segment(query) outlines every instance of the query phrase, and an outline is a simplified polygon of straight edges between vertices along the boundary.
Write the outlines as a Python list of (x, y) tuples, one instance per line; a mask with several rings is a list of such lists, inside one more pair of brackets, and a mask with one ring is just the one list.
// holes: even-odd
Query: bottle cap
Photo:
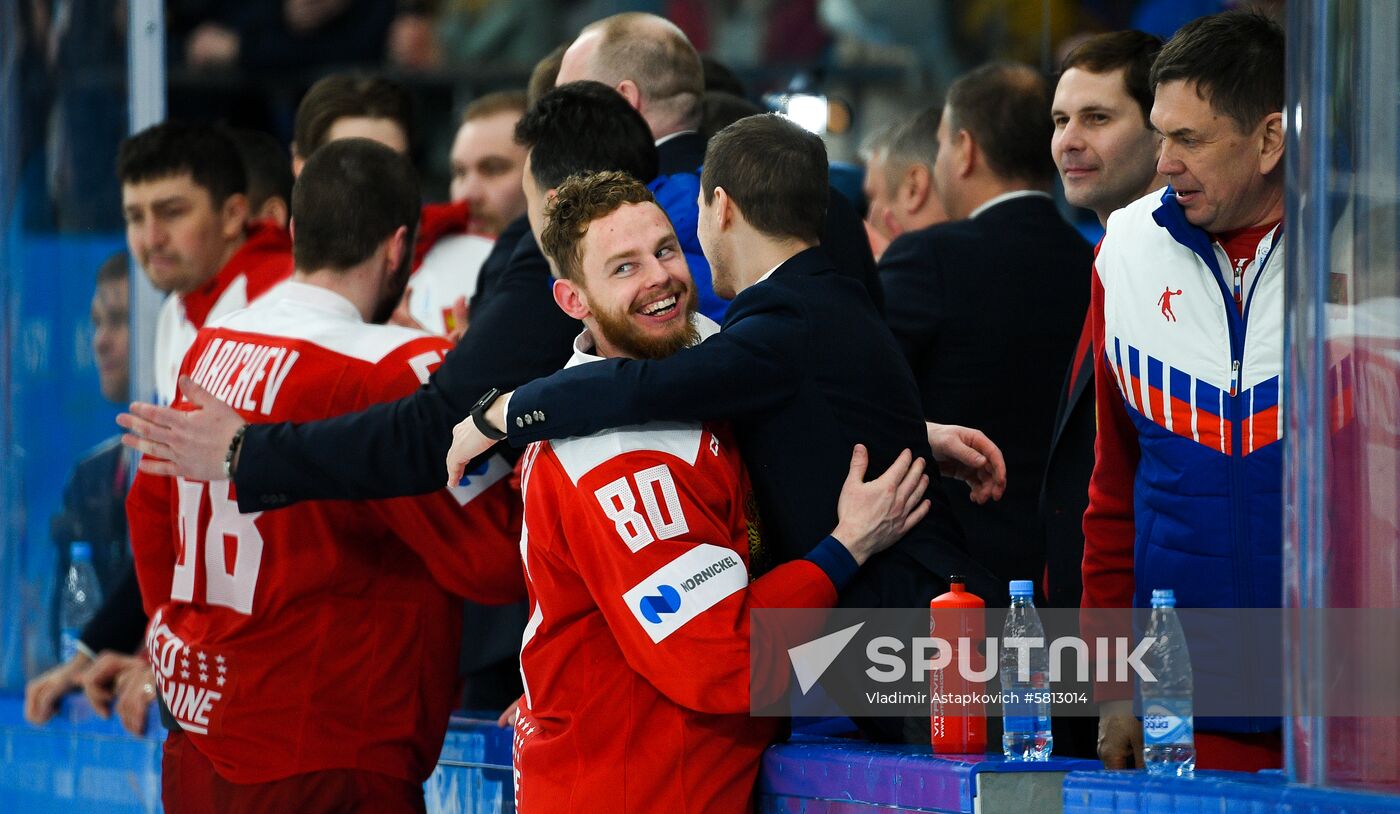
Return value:
[(1013, 597), (1032, 597), (1034, 593), (1034, 583), (1030, 580), (1012, 580), (1010, 583), (1010, 595)]
[(1163, 607), (1174, 608), (1176, 604), (1173, 589), (1154, 589), (1152, 594), (1151, 603), (1151, 607), (1156, 608)]
[(948, 578), (948, 582), (950, 586), (959, 584), (966, 585), (966, 577), (959, 575), (950, 575)]
[(91, 543), (80, 541), (71, 542), (70, 549), (70, 559), (74, 562), (91, 562), (92, 556)]

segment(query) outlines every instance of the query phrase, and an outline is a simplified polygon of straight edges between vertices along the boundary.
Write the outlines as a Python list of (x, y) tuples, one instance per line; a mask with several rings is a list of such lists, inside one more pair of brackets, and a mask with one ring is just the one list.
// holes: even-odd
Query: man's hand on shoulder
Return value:
[(890, 547), (923, 519), (930, 509), (930, 502), (923, 497), (929, 483), (923, 458), (916, 459), (905, 449), (889, 468), (874, 481), (864, 481), (869, 459), (867, 448), (859, 444), (854, 447), (848, 475), (838, 499), (838, 525), (832, 534), (851, 554), (857, 564), (864, 564), (871, 556)]
[(971, 498), (974, 503), (983, 504), (990, 500), (1000, 500), (1006, 488), (1006, 465), (1000, 449), (981, 431), (961, 426), (927, 423), (927, 434), (932, 453), (942, 475), (963, 481), (971, 487)]
[[(150, 474), (183, 477), (193, 480), (215, 481), (226, 478), (225, 460), (235, 435), (246, 423), (238, 413), (186, 376), (181, 376), (179, 382), (182, 393), (198, 409), (182, 410), (139, 402), (131, 403), (129, 412), (118, 415), (117, 424), (130, 432), (122, 437), (123, 444), (142, 453), (141, 470)], [(236, 470), (237, 458), (232, 464)]]

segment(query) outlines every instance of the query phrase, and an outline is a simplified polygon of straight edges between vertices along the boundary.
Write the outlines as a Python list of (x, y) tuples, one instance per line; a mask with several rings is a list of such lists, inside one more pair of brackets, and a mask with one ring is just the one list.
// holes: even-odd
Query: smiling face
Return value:
[(599, 354), (607, 357), (662, 358), (694, 342), (697, 335), (691, 318), (698, 306), (693, 283), (673, 228), (665, 213), (654, 203), (625, 204), (590, 224), (581, 244), (580, 281), (560, 281), (560, 285), (574, 285), (585, 311), (579, 314), (595, 338)]
[(1195, 82), (1177, 81), (1164, 82), (1157, 87), (1151, 121), (1164, 138), (1156, 170), (1168, 179), (1189, 222), (1213, 234), (1267, 223), (1282, 214), (1282, 173), (1278, 171), (1281, 158), (1281, 114), (1275, 113), (1266, 117), (1247, 133), (1230, 117), (1215, 111), (1209, 101), (1199, 96)]
[(1124, 206), (1147, 192), (1156, 176), (1156, 155), (1160, 139), (1143, 118), (1140, 106), (1129, 94), (1124, 79), (1124, 68), (1096, 74), (1077, 67), (1064, 72), (1056, 88), (1051, 113), (1055, 127), (1051, 148), (1069, 203), (1093, 210), (1103, 221), (1113, 211)]
[(520, 113), (514, 110), (505, 110), (498, 113), (466, 121), (459, 129), (450, 152), (452, 176), (450, 194), (453, 201), (468, 200), (471, 216), (470, 231), (496, 236), (513, 220), (525, 212), (525, 200), (521, 184), (526, 150), (514, 141), (513, 130)]
[(246, 199), (241, 195), (230, 196), (222, 206), (216, 205), (207, 189), (195, 183), (189, 172), (148, 181), (122, 184), (122, 203), (129, 249), (156, 288), (162, 291), (184, 294), (195, 290), (215, 276), (241, 240), (246, 218)]

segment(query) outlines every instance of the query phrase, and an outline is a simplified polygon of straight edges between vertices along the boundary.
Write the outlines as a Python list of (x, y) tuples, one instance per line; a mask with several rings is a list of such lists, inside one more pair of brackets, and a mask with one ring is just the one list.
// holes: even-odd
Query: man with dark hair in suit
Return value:
[(959, 78), (950, 88), (938, 130), (935, 186), (951, 222), (907, 232), (891, 243), (881, 259), (880, 270), (887, 297), (886, 319), (914, 371), (927, 420), (959, 424), (975, 423), (1004, 451), (1009, 479), (1005, 496), (999, 503), (976, 505), (952, 495), (952, 508), (967, 535), (969, 551), (1002, 580), (1031, 579), (1040, 584), (1045, 563), (1037, 506), (1064, 364), (1074, 347), (1089, 300), (1085, 273), (1092, 261), (1090, 247), (1058, 213), (1048, 192), (1055, 170), (1045, 148), (1051, 134), (1049, 91), (1043, 79), (1028, 66), (1005, 63), (983, 66)]
[[(579, 80), (594, 80), (612, 87), (642, 114), (655, 138), (660, 158), (660, 178), (670, 182), (653, 189), (660, 205), (668, 212), (687, 251), (699, 295), (701, 312), (718, 321), (722, 319), (727, 304), (711, 290), (708, 268), (696, 245), (687, 245), (686, 231), (696, 213), (691, 201), (697, 188), (699, 168), (705, 153), (706, 138), (701, 133), (705, 79), (703, 63), (696, 49), (676, 25), (659, 16), (635, 11), (611, 16), (586, 26), (564, 53), (556, 81), (561, 84)], [(879, 280), (861, 220), (852, 206), (840, 193), (830, 194), (830, 203), (823, 227), (823, 242), (838, 272), (862, 281), (878, 309), (884, 305)]]
[[(802, 558), (835, 523), (837, 502), (852, 445), (865, 444), (874, 471), (882, 471), (906, 448), (927, 459), (929, 446), (915, 384), (897, 346), (857, 282), (837, 273), (818, 241), (825, 215), (827, 158), (821, 138), (776, 115), (744, 118), (717, 134), (709, 143), (702, 177), (699, 234), (714, 269), (715, 291), (733, 299), (721, 332), (703, 343), (658, 360), (614, 359), (565, 370), (504, 396), (489, 391), (471, 417), (458, 425), (448, 461), (450, 479), (508, 430), (511, 444), (586, 435), (603, 429), (656, 420), (729, 420), (751, 473), (764, 529), (759, 568)], [(1004, 587), (969, 555), (941, 490), (934, 484), (927, 493), (933, 505), (928, 517), (891, 549), (873, 559), (842, 593), (841, 604), (852, 607), (919, 607), (946, 588), (948, 575), (958, 573), (992, 605), (1004, 601)], [(898, 736), (898, 722), (884, 721), (883, 736)]]

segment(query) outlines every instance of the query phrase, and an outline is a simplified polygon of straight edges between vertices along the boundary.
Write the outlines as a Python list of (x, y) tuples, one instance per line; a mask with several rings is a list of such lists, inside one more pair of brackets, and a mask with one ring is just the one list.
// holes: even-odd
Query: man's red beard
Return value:
[(678, 299), (677, 307), (684, 309), (683, 316), (671, 323), (672, 330), (660, 335), (642, 330), (632, 319), (630, 311), (622, 312), (595, 310), (593, 316), (602, 338), (625, 356), (641, 359), (658, 359), (667, 357), (681, 349), (697, 343), (700, 337), (692, 319), (699, 305), (693, 289), (689, 288), (674, 292)]

